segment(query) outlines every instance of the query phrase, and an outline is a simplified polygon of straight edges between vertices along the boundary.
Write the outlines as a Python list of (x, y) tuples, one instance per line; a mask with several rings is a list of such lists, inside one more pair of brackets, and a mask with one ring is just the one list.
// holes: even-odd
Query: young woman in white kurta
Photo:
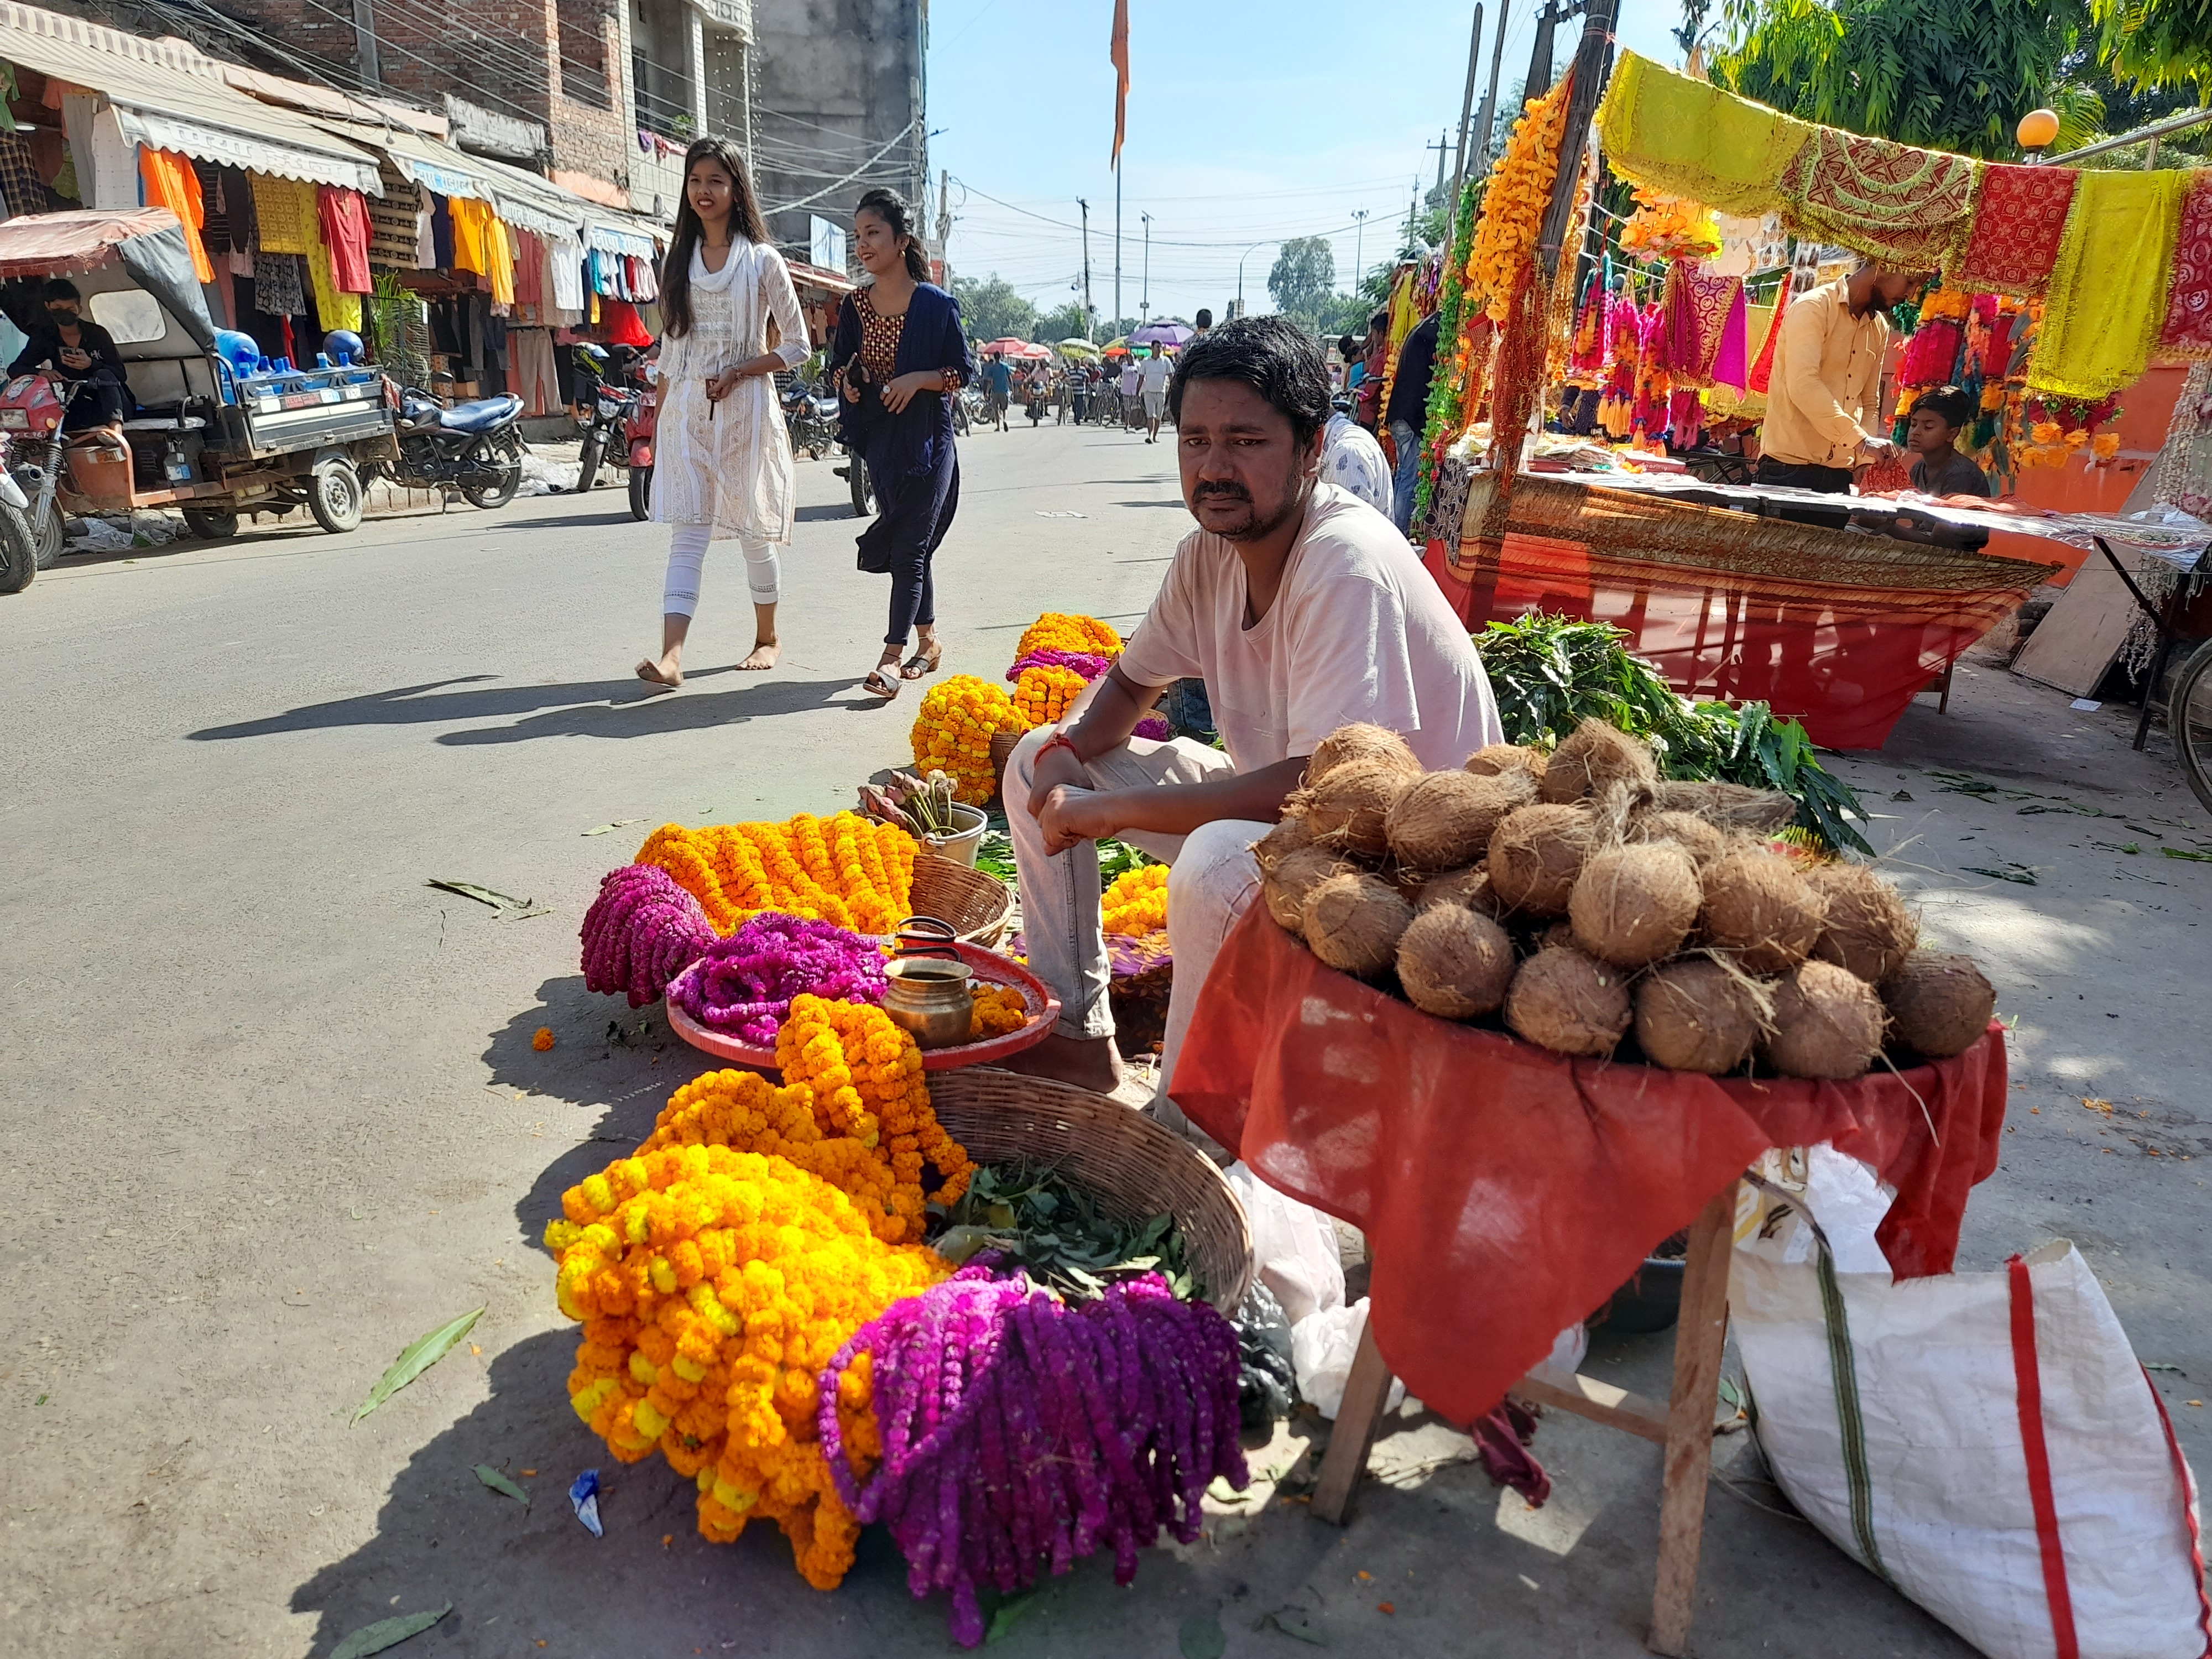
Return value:
[[(733, 145), (708, 137), (694, 143), (687, 155), (685, 189), (659, 288), (665, 330), (660, 350), (652, 518), (672, 526), (671, 554), (664, 586), (664, 651), (636, 666), (641, 678), (671, 690), (682, 683), (681, 653), (697, 600), (706, 547), (712, 539), (736, 538), (743, 550), (756, 617), (756, 644), (739, 668), (765, 671), (778, 660), (779, 550), (792, 539), (794, 489), (793, 456), (772, 374), (803, 362), (811, 349), (793, 286), (783, 259), (769, 241), (752, 187)], [(770, 319), (780, 337), (774, 349), (765, 344)]]

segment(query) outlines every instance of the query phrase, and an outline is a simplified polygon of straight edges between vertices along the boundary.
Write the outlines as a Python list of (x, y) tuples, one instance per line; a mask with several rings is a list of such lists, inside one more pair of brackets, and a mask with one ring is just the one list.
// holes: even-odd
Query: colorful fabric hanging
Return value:
[(2045, 310), (2027, 373), (2027, 386), (2035, 392), (2094, 401), (2119, 390), (2142, 374), (2166, 314), (2183, 201), (2195, 175), (2185, 173), (2083, 170), (2045, 300)]
[(369, 264), (370, 224), (365, 200), (358, 191), (325, 185), (318, 188), (318, 208), (322, 239), (327, 249), (337, 289), (343, 293), (365, 294), (373, 290)]
[(2191, 360), (2212, 357), (2212, 169), (2192, 172), (2179, 214), (2168, 295), (2157, 347), (2160, 356)]
[(1974, 200), (1975, 162), (1965, 156), (1907, 146), (1820, 126), (1797, 155), (1781, 179), (1783, 221), (1798, 236), (1841, 243), (1892, 268), (1907, 272), (1932, 271), (1954, 260), (1968, 231)]
[(1734, 284), (1733, 298), (1720, 331), (1716, 353), (1709, 369), (1710, 383), (1733, 387), (1739, 394), (1746, 389), (1747, 380), (1747, 303), (1741, 279), (1729, 279)]
[(330, 250), (319, 240), (306, 258), (313, 289), (319, 321), (324, 331), (343, 329), (358, 332), (362, 327), (363, 314), (360, 295), (343, 290), (337, 278)]
[(258, 239), (256, 252), (309, 255), (320, 243), (315, 185), (253, 172), (250, 175)]
[(213, 268), (200, 234), (205, 219), (201, 182), (188, 157), (143, 146), (139, 149), (140, 169), (147, 203), (167, 208), (181, 221), (185, 245), (191, 258), (197, 280), (204, 284), (214, 282)]
[(489, 204), (469, 198), (452, 197), (447, 202), (453, 226), (453, 268), (488, 275), (492, 262), (487, 249), (487, 228), (494, 216)]
[(1702, 387), (1711, 385), (1727, 325), (1742, 305), (1742, 278), (1707, 274), (1686, 261), (1676, 261), (1671, 268), (1662, 302), (1667, 318), (1661, 344), (1662, 363), (1677, 386)]
[(253, 255), (253, 306), (257, 311), (275, 319), (305, 313), (305, 257), (301, 255), (262, 252)]
[(2078, 176), (2075, 169), (2045, 166), (1989, 165), (1983, 166), (1967, 240), (1959, 258), (1946, 266), (1946, 285), (1977, 293), (2040, 294), (2048, 282), (2058, 254)]
[(1749, 373), (1748, 387), (1752, 392), (1763, 395), (1770, 392), (1772, 366), (1784, 316), (1792, 297), (1793, 280), (1785, 275), (1759, 355)]
[(1781, 206), (1778, 180), (1817, 131), (1811, 125), (1688, 76), (1674, 74), (1632, 52), (1622, 52), (1597, 116), (1601, 140), (1612, 171), (1632, 182), (1735, 215), (1760, 216)]

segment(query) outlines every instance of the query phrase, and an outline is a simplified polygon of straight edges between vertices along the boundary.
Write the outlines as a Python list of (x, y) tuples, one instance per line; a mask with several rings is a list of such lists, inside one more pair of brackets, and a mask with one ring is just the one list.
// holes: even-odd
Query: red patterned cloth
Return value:
[(2166, 314), (2156, 349), (2159, 357), (2212, 358), (2212, 169), (2196, 171), (2182, 206)]
[(1975, 163), (1967, 157), (1903, 145), (1819, 126), (1780, 180), (1784, 222), (1798, 235), (1840, 243), (1896, 270), (1929, 272), (1950, 263), (1966, 234), (1974, 201)]
[(1991, 165), (1984, 167), (1971, 231), (1962, 255), (1947, 271), (1947, 285), (1972, 291), (2033, 295), (2042, 293), (2054, 267), (2078, 177), (2074, 168)]
[(1770, 392), (1772, 364), (1784, 318), (1792, 297), (1793, 279), (1785, 278), (1780, 289), (1774, 314), (1764, 343), (1750, 372), (1749, 388), (1753, 392), (1764, 394)]
[(1959, 1057), (1895, 1074), (1883, 1068), (1850, 1082), (1728, 1079), (1561, 1057), (1497, 1031), (1444, 1022), (1322, 965), (1255, 904), (1232, 929), (1206, 978), (1170, 1088), (1175, 1102), (1270, 1185), (1363, 1229), (1372, 1249), (1371, 1326), (1383, 1357), (1414, 1395), (1455, 1424), (1481, 1417), (1549, 1350), (1557, 1333), (1599, 1306), (1662, 1238), (1684, 1225), (1767, 1148), (1827, 1143), (1873, 1165), (1898, 1194), (1875, 1237), (1896, 1274), (1907, 1279), (1950, 1271), (1970, 1189), (1996, 1170), (2006, 1108), (2007, 1061), (2001, 1025)]

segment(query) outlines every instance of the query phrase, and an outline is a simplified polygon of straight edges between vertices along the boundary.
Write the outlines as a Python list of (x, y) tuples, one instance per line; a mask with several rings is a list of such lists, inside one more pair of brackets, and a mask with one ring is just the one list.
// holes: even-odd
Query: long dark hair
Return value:
[(690, 333), (694, 321), (690, 292), (690, 263), (703, 234), (702, 223), (689, 200), (688, 180), (692, 166), (705, 159), (722, 167), (734, 182), (730, 225), (732, 234), (757, 244), (768, 240), (764, 219), (750, 180), (737, 148), (727, 139), (708, 137), (694, 141), (685, 154), (684, 173), (686, 187), (680, 194), (672, 236), (661, 275), (659, 303), (666, 337), (676, 337)]
[(879, 185), (865, 192), (855, 207), (855, 214), (864, 211), (872, 213), (884, 222), (896, 236), (906, 238), (902, 254), (908, 276), (918, 284), (930, 282), (929, 264), (915, 228), (913, 208), (896, 190)]

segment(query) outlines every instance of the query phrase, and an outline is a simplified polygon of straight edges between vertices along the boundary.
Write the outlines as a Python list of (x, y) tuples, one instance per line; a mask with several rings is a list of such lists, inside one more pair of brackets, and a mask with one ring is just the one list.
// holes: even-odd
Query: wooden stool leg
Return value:
[(1375, 1341), (1370, 1317), (1361, 1335), (1328, 1447), (1323, 1457), (1312, 1504), (1313, 1512), (1334, 1524), (1347, 1522), (1354, 1492), (1366, 1468), (1370, 1453), (1384, 1413), (1394, 1378)]
[(1688, 1651), (1726, 1329), (1729, 1252), (1732, 1243), (1736, 1184), (1711, 1200), (1689, 1231), (1665, 1446), (1658, 1564), (1649, 1649), (1676, 1659)]

